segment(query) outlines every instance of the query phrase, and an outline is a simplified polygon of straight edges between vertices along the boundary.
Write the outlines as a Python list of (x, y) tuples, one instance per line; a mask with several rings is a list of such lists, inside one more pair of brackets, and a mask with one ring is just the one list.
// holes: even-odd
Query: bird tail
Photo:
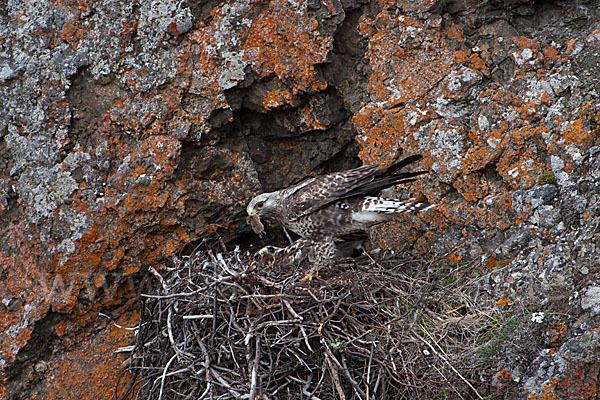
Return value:
[(427, 171), (400, 172), (403, 168), (422, 159), (422, 155), (412, 155), (387, 167), (377, 170), (371, 174), (364, 176), (360, 182), (356, 184), (356, 189), (348, 193), (350, 195), (365, 194), (370, 195), (374, 195), (381, 190), (394, 185), (400, 184), (404, 184), (415, 181), (418, 176), (428, 173)]
[(423, 211), (432, 207), (430, 204), (423, 202), (415, 202), (411, 199), (407, 201), (390, 199), (386, 199), (378, 197), (366, 197), (364, 205), (365, 205), (364, 211), (380, 213), (390, 213), (397, 214)]
[(391, 199), (386, 199), (379, 197), (372, 197), (370, 196), (365, 198), (362, 206), (362, 210), (353, 214), (353, 219), (357, 221), (369, 224), (373, 224), (387, 221), (392, 219), (396, 216), (400, 214), (426, 211), (435, 206), (424, 202), (414, 202), (415, 199), (411, 199), (407, 201)]

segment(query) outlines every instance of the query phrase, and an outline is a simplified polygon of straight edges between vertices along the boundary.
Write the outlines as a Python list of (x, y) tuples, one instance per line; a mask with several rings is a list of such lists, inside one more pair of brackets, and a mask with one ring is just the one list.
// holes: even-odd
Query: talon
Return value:
[(306, 281), (310, 282), (314, 279), (322, 280), (322, 278), (317, 274), (319, 273), (308, 273), (299, 281)]

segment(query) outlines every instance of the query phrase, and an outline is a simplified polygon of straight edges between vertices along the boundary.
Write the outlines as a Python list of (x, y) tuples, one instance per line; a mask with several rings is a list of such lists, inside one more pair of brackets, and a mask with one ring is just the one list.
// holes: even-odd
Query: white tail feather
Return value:
[(394, 215), (412, 212), (422, 212), (434, 206), (424, 203), (420, 203), (391, 199), (387, 199), (376, 197), (366, 197), (361, 211), (353, 213), (352, 217), (354, 221), (365, 223), (377, 223), (384, 222), (393, 218)]

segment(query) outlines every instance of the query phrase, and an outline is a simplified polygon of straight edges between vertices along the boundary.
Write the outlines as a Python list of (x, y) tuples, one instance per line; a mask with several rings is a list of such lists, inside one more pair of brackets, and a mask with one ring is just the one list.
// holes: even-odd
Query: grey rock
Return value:
[(517, 230), (500, 246), (500, 250), (503, 255), (507, 256), (513, 254), (522, 250), (530, 246), (532, 237), (532, 228), (528, 227)]
[(0, 57), (0, 81), (4, 82), (18, 77), (22, 69), (14, 65), (11, 59), (4, 57)]
[(584, 294), (581, 299), (581, 306), (585, 311), (590, 311), (592, 315), (596, 315), (600, 314), (600, 286), (591, 286), (586, 289)]
[(588, 330), (581, 335), (568, 340), (566, 343), (562, 345), (558, 352), (558, 356), (573, 363), (586, 363), (597, 362), (597, 352), (600, 347), (600, 338), (597, 332)]

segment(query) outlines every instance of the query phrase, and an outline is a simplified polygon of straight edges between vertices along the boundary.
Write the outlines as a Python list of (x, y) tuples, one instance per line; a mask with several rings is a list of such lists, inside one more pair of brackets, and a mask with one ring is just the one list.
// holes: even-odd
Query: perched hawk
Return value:
[(417, 176), (427, 173), (427, 171), (401, 172), (402, 168), (421, 159), (421, 155), (413, 155), (382, 169), (380, 165), (371, 165), (311, 178), (297, 185), (274, 192), (261, 194), (252, 199), (247, 207), (248, 221), (257, 234), (262, 235), (265, 230), (260, 218), (270, 222), (275, 222), (299, 235), (302, 242), (314, 242), (314, 260), (317, 268), (329, 264), (336, 256), (336, 243), (348, 236), (363, 233), (365, 228), (388, 221), (404, 213), (422, 211), (431, 206), (424, 202), (394, 200), (378, 197), (379, 191), (393, 185), (415, 181)]

